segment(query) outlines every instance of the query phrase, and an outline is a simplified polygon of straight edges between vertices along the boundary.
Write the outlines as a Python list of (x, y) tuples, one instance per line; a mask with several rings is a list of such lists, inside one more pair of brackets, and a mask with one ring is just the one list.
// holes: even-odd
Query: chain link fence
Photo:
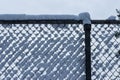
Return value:
[[(54, 19), (54, 21), (47, 20), (39, 21), (26, 21), (28, 20), (22, 21), (14, 21), (8, 20), (10, 21), (0, 21), (0, 80), (92, 80), (120, 80), (120, 26), (120, 22), (115, 20), (116, 21), (106, 20), (101, 21), (97, 20), (92, 20), (90, 25), (84, 25), (81, 21), (75, 20), (63, 20), (65, 21), (59, 20), (57, 23)], [(91, 33), (89, 34), (90, 30), (89, 26), (91, 26)], [(88, 38), (91, 37), (91, 40)], [(91, 48), (89, 45), (90, 42)], [(91, 66), (91, 68), (88, 67)]]
[(85, 48), (84, 39), (84, 33), (83, 26), (80, 24), (0, 24), (0, 79), (3, 80), (3, 79), (8, 80), (28, 80), (32, 79), (37, 80), (37, 79), (42, 80), (70, 80), (85, 79), (85, 64), (84, 46)]
[(92, 26), (91, 37), (92, 41), (91, 39), (91, 45), (92, 61), (92, 80), (120, 80), (120, 58), (119, 54), (120, 54), (119, 52), (120, 48), (120, 40), (118, 32), (119, 34), (120, 32), (120, 25), (114, 24), (93, 24)]

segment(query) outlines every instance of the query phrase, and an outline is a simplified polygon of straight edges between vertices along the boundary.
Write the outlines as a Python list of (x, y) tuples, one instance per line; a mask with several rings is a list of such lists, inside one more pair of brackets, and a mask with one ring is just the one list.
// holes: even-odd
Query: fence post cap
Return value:
[(91, 24), (91, 18), (89, 13), (87, 12), (82, 12), (84, 13), (80, 13), (79, 16), (79, 20), (83, 20), (83, 24)]

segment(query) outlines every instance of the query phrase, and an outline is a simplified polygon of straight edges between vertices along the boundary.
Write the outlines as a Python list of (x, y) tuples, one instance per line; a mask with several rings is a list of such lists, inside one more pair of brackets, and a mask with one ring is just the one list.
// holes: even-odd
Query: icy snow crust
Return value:
[(108, 20), (116, 20), (116, 16), (112, 16), (108, 17), (107, 21)]
[(13, 15), (9, 14), (5, 14), (7, 15), (0, 15), (0, 20), (45, 20), (56, 19), (54, 20), (61, 19), (72, 19), (76, 20), (77, 16), (71, 15), (27, 15), (23, 14), (21, 15), (11, 14)]
[(6, 14), (0, 15), (0, 20), (83, 20), (84, 25), (85, 24), (89, 24), (88, 23), (90, 24), (91, 23), (90, 19), (91, 21), (89, 13), (85, 12), (86, 13), (80, 13), (79, 16), (73, 15), (32, 15), (20, 14), (22, 15), (16, 14)]

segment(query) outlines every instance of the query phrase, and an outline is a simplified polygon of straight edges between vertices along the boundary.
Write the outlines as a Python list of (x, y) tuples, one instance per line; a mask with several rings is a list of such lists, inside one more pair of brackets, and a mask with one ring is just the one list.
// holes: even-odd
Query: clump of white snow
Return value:
[(0, 16), (0, 20), (24, 20), (25, 18), (25, 14), (1, 14)]
[(108, 20), (116, 20), (116, 16), (112, 16), (108, 17), (107, 21)]
[(77, 18), (77, 16), (73, 15), (26, 15), (26, 19), (30, 19), (31, 21), (31, 19), (36, 20), (52, 20), (50, 19), (55, 20), (76, 20)]

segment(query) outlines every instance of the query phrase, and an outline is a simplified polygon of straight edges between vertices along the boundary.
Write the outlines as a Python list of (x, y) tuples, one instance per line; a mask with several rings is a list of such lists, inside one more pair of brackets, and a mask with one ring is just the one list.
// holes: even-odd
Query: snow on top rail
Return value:
[(78, 24), (76, 23), (80, 24), (78, 23), (83, 24), (120, 24), (120, 21), (119, 20), (115, 20), (115, 18), (116, 17), (112, 16), (107, 19), (103, 20), (91, 20), (90, 15), (88, 12), (83, 12), (85, 13), (81, 13), (78, 15), (34, 15), (18, 14), (1, 14), (0, 17), (0, 24), (5, 24), (3, 23), (8, 24), (6, 23), (11, 24), (17, 24), (17, 23), (21, 24), (34, 23), (32, 24), (36, 23), (34, 24), (39, 23), (43, 23), (58, 24), (65, 24), (63, 23), (68, 24)]
[(90, 16), (89, 13), (85, 12), (86, 13), (80, 13), (79, 16), (73, 15), (33, 15), (19, 14), (21, 15), (17, 14), (4, 14), (0, 15), (0, 20), (82, 20), (84, 24), (90, 24), (91, 22)]
[(78, 20), (78, 17), (74, 15), (31, 15), (19, 14), (21, 15), (17, 14), (2, 14), (4, 15), (0, 15), (0, 20), (67, 20), (65, 19), (70, 20)]

